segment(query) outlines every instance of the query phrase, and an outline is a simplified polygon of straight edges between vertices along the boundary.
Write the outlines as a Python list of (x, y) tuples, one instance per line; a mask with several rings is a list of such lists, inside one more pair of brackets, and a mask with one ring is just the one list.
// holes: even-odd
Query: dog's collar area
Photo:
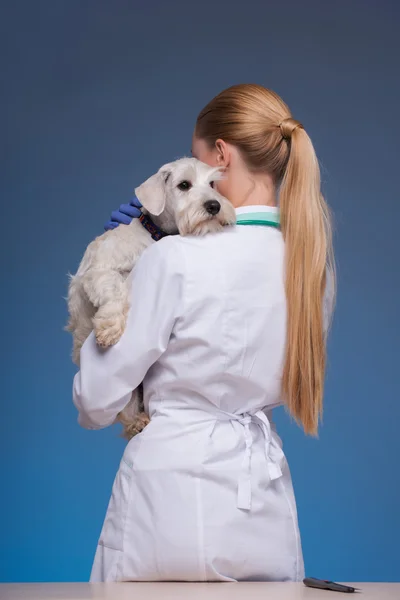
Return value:
[(158, 241), (165, 237), (169, 235), (161, 229), (156, 225), (154, 223), (150, 217), (142, 213), (139, 219), (142, 225), (149, 233), (154, 241)]

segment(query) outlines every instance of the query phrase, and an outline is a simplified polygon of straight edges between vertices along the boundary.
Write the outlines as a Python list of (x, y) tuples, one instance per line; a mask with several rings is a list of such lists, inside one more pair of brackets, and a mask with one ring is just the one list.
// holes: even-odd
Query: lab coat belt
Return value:
[(251, 461), (253, 441), (253, 435), (249, 425), (252, 423), (259, 425), (264, 437), (266, 462), (270, 480), (276, 480), (282, 476), (281, 466), (284, 456), (282, 449), (272, 434), (271, 424), (268, 418), (264, 412), (260, 410), (254, 413), (236, 414), (223, 412), (219, 414), (219, 420), (228, 420), (235, 421), (242, 425), (245, 443), (245, 449), (240, 473), (238, 482), (237, 505), (238, 509), (251, 510), (252, 483), (251, 479)]

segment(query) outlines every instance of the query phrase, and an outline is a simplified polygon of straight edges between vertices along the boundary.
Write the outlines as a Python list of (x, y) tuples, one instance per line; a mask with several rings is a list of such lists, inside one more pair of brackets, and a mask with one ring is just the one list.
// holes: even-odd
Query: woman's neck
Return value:
[(235, 208), (247, 206), (268, 206), (277, 207), (276, 194), (276, 189), (269, 175), (261, 174), (248, 174), (244, 177), (238, 177), (236, 182), (232, 181), (232, 193), (229, 194), (229, 199)]

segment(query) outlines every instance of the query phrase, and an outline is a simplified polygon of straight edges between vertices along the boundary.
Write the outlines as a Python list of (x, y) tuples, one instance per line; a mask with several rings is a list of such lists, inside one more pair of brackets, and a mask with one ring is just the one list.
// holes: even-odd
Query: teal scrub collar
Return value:
[(246, 207), (246, 209), (237, 209), (236, 225), (249, 225), (268, 226), (278, 228), (280, 227), (280, 219), (279, 210), (267, 207)]

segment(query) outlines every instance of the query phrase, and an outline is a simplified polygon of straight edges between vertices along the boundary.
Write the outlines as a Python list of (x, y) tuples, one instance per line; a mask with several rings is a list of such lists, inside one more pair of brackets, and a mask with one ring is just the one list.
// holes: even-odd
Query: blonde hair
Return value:
[(259, 85), (245, 84), (231, 87), (218, 95), (202, 110), (197, 119), (195, 135), (213, 147), (218, 139), (222, 139), (238, 148), (249, 170), (269, 173), (279, 188), (279, 198), (282, 232), (285, 242), (285, 283), (287, 302), (287, 337), (282, 386), (285, 402), (290, 413), (302, 426), (306, 433), (316, 435), (322, 411), (326, 360), (326, 333), (324, 329), (324, 296), (328, 271), (331, 280), (333, 294), (335, 285), (335, 270), (329, 209), (321, 193), (320, 174), (319, 166), (312, 142), (301, 124), (292, 118), (289, 108), (277, 94)]

